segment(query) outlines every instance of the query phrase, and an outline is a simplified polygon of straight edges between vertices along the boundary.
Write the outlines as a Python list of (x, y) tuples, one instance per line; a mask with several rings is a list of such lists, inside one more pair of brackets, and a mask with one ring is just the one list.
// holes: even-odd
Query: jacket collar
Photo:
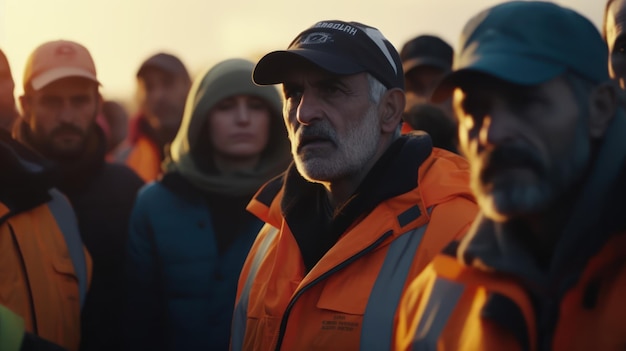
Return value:
[(432, 142), (427, 134), (400, 137), (393, 143), (373, 167), (354, 193), (349, 202), (333, 214), (327, 211), (325, 188), (320, 184), (308, 182), (301, 176), (293, 165), (287, 171), (283, 188), (284, 194), (281, 204), (282, 212), (301, 250), (306, 266), (310, 269), (337, 241), (342, 234), (361, 218), (371, 212), (380, 202), (407, 192), (415, 188), (417, 184), (417, 175), (420, 164), (432, 153)]

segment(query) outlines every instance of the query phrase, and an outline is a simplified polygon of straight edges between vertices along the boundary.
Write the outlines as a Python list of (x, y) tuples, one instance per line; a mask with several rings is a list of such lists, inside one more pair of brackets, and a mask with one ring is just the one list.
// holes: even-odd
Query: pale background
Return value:
[[(16, 96), (21, 94), (24, 62), (34, 48), (47, 40), (68, 39), (82, 43), (90, 50), (96, 63), (99, 78), (103, 84), (102, 92), (105, 97), (119, 99), (132, 104), (135, 90), (135, 72), (143, 60), (156, 52), (165, 51), (179, 56), (194, 76), (220, 60), (232, 57), (242, 57), (255, 60), (268, 51), (285, 48), (298, 33), (319, 20), (336, 19), (361, 22), (379, 28), (399, 51), (404, 42), (417, 35), (429, 33), (441, 36), (455, 47), (457, 38), (465, 22), (478, 11), (502, 1), (496, 0), (317, 0), (309, 1), (285, 0), (40, 0), (0, 0), (0, 47), (8, 57), (16, 84)], [(560, 4), (574, 9), (587, 16), (597, 27), (601, 25), (605, 0), (556, 0)]]

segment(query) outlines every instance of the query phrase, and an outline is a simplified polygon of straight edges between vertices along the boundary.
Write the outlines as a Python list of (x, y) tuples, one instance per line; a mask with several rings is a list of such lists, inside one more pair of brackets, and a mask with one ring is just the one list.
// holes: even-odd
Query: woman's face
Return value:
[(224, 165), (234, 165), (239, 164), (243, 168), (254, 168), (269, 141), (271, 112), (267, 103), (261, 98), (250, 95), (234, 95), (219, 101), (208, 113), (208, 129), (214, 159), (219, 169)]

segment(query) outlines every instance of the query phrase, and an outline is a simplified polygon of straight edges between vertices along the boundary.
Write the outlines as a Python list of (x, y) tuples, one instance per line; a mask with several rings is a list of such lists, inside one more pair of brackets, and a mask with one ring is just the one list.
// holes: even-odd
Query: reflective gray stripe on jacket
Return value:
[[(428, 223), (402, 235), (391, 242), (384, 261), (369, 296), (367, 305), (363, 317), (360, 344), (360, 350), (367, 351), (386, 350), (391, 348), (394, 330), (394, 322), (396, 310), (404, 291), (404, 287), (415, 258), (418, 249), (428, 226)], [(271, 227), (275, 231), (268, 233), (259, 247), (254, 258), (237, 306), (233, 320), (232, 339), (232, 351), (242, 351), (247, 319), (247, 311), (250, 289), (262, 260), (266, 255), (271, 242), (275, 239), (278, 229)], [(421, 215), (419, 210), (405, 213), (402, 221), (408, 223)]]
[(238, 302), (235, 308), (233, 318), (231, 334), (231, 351), (239, 351), (243, 350), (243, 343), (246, 329), (247, 319), (247, 313), (249, 300), (249, 296), (252, 284), (263, 259), (266, 257), (270, 245), (275, 239), (280, 229), (274, 227), (270, 227), (269, 231), (263, 240), (260, 244), (251, 264), (249, 273), (247, 277)]
[(64, 195), (56, 189), (52, 189), (49, 193), (52, 198), (47, 204), (56, 221), (58, 226), (64, 237), (65, 241), (78, 281), (80, 301), (81, 308), (84, 302), (88, 287), (88, 276), (86, 259), (83, 247), (83, 243), (79, 232), (77, 219), (74, 211), (70, 204)]
[(413, 264), (415, 256), (427, 227), (426, 224), (400, 236), (391, 243), (380, 271), (368, 299), (368, 303), (363, 317), (360, 344), (360, 350), (365, 351), (388, 350), (392, 344), (395, 312), (400, 301), (409, 272)]
[(437, 278), (431, 291), (430, 296), (417, 328), (412, 345), (412, 350), (419, 351), (424, 351), (437, 350), (437, 342), (451, 315), (464, 291), (464, 285), (442, 278)]

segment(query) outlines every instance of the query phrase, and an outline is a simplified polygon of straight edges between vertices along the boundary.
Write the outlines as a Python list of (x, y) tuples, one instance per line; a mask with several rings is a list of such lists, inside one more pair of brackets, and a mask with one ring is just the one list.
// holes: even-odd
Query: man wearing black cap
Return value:
[(404, 122), (402, 132), (406, 133), (412, 130), (422, 130), (430, 134), (434, 146), (456, 152), (457, 145), (456, 128), (456, 122), (452, 116), (450, 99), (439, 103), (432, 103), (431, 98), (432, 92), (443, 76), (451, 70), (453, 58), (453, 48), (441, 38), (431, 35), (420, 35), (410, 40), (404, 44), (400, 52), (404, 73), (407, 98), (407, 102), (403, 118)]
[(446, 42), (437, 36), (429, 35), (420, 35), (410, 40), (404, 44), (400, 52), (404, 73), (408, 103), (407, 104), (407, 109), (414, 105), (412, 104), (429, 102), (434, 89), (444, 75), (450, 71), (452, 67), (453, 55), (453, 48)]
[(191, 79), (186, 68), (179, 58), (167, 53), (159, 53), (152, 56), (142, 63), (137, 73), (138, 92), (140, 112), (132, 121), (130, 132), (130, 147), (120, 152), (116, 159), (124, 162), (138, 174), (144, 181), (148, 182), (156, 179), (161, 172), (161, 164), (165, 156), (164, 149), (174, 138), (179, 127), (183, 115), (186, 98), (191, 85)]
[(396, 350), (622, 350), (626, 344), (625, 304), (626, 280), (626, 115), (617, 102), (618, 86), (608, 77), (607, 48), (594, 24), (580, 14), (552, 3), (533, 1), (512, 1), (492, 7), (476, 15), (464, 28), (452, 73), (445, 78), (435, 91), (434, 98), (440, 100), (453, 96), (453, 108), (459, 123), (460, 147), (471, 163), (471, 186), (482, 211), (467, 234), (460, 242), (449, 245), (411, 285), (400, 306)]
[(260, 85), (281, 84), (284, 98), (284, 119), (292, 147), (294, 162), (284, 174), (263, 186), (248, 206), (249, 210), (266, 223), (256, 240), (241, 274), (232, 332), (232, 350), (332, 350), (384, 350), (390, 348), (394, 329), (395, 310), (406, 283), (428, 263), (431, 257), (451, 240), (464, 234), (477, 209), (468, 189), (468, 165), (464, 159), (452, 153), (432, 147), (429, 136), (422, 134), (400, 136), (400, 124), (405, 102), (403, 70), (398, 53), (377, 29), (355, 22), (321, 21), (298, 35), (288, 49), (269, 53), (258, 62), (253, 73), (253, 80)]

